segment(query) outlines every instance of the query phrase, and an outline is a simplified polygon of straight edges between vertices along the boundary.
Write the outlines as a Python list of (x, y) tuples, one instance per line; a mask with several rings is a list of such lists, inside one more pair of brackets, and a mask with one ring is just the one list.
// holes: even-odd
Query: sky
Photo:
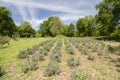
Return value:
[(37, 30), (38, 29), (39, 29), (40, 22), (41, 24), (43, 21), (48, 19), (48, 17), (53, 16), (58, 16), (63, 22), (65, 24), (75, 23), (79, 18), (83, 18), (84, 16), (91, 15), (96, 15), (97, 11), (94, 6), (103, 0), (0, 0), (0, 6), (4, 6), (12, 12), (12, 18), (16, 24), (17, 25), (21, 25), (19, 24), (23, 21), (27, 21), (31, 23), (33, 28)]

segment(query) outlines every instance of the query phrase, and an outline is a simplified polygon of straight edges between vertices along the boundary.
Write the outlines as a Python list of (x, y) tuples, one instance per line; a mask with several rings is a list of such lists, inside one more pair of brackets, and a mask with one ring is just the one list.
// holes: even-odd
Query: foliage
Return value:
[(2, 48), (3, 45), (7, 43), (9, 46), (10, 38), (11, 37), (5, 36), (0, 36), (0, 47)]
[(20, 23), (22, 24), (18, 27), (18, 31), (20, 35), (20, 37), (34, 37), (35, 35), (35, 31), (32, 27), (32, 26), (29, 22), (25, 21), (24, 21)]
[(31, 58), (33, 59), (27, 59), (23, 65), (22, 66), (21, 71), (25, 73), (26, 73), (30, 70), (34, 70), (38, 69), (38, 65), (37, 67), (38, 63), (36, 60), (37, 59)]
[(85, 73), (80, 70), (75, 69), (71, 72), (70, 79), (71, 80), (89, 80), (89, 78), (88, 74)]
[(88, 56), (89, 61), (90, 60), (94, 60), (95, 59), (95, 55), (94, 57), (93, 53), (89, 53)]
[(60, 62), (61, 60), (61, 54), (57, 51), (52, 53), (51, 52), (50, 59)]
[(19, 33), (17, 32), (16, 32), (12, 35), (12, 39), (16, 40), (17, 41), (20, 37)]
[(55, 74), (59, 74), (60, 72), (60, 68), (57, 62), (58, 61), (52, 60), (50, 60), (50, 61), (46, 67), (45, 68), (44, 72), (45, 76), (51, 76)]
[(73, 35), (74, 37), (74, 32), (75, 28), (73, 24), (71, 23), (69, 26), (68, 32), (68, 36), (72, 37)]
[(41, 35), (40, 31), (36, 31), (35, 36), (37, 38), (41, 37)]
[(15, 33), (17, 29), (13, 20), (11, 16), (11, 13), (7, 8), (3, 7), (0, 6), (0, 35), (1, 33), (4, 37), (5, 35), (8, 36), (12, 37), (12, 36), (14, 33), (14, 31)]
[(21, 50), (18, 54), (18, 58), (22, 58), (20, 59), (24, 58), (23, 59), (28, 57), (29, 55), (34, 53), (36, 49), (37, 50), (39, 46), (40, 45), (34, 45), (30, 48), (25, 49), (27, 50)]
[(74, 58), (70, 56), (70, 57), (67, 58), (67, 65), (71, 68), (75, 68), (73, 67), (79, 66), (80, 62), (80, 59), (79, 58), (75, 59)]
[(120, 37), (120, 33), (119, 35), (120, 31), (120, 25), (118, 26), (116, 26), (115, 29), (111, 35), (112, 36)]
[(97, 27), (99, 31), (101, 36), (107, 36), (105, 35), (109, 36), (112, 34), (110, 33), (113, 33), (116, 27), (116, 25), (120, 24), (119, 23), (120, 17), (120, 8), (119, 4), (120, 6), (120, 1), (118, 0), (103, 0), (103, 2), (100, 2), (100, 3), (96, 5), (96, 10), (97, 8), (98, 12), (96, 16), (96, 23), (98, 26)]
[(68, 40), (64, 40), (66, 52), (69, 54), (74, 55), (75, 53), (75, 52), (71, 44), (70, 45)]
[(91, 16), (85, 16), (84, 18), (80, 18), (77, 22), (76, 24), (77, 30), (77, 31), (79, 35), (79, 36), (83, 37), (81, 36), (92, 36), (93, 34), (93, 32), (95, 28), (95, 22), (94, 17), (90, 15)]
[(64, 31), (63, 24), (59, 18), (60, 17), (52, 16), (54, 17), (49, 17), (48, 20), (42, 21), (44, 22), (40, 24), (40, 31), (42, 35), (42, 36), (46, 37), (44, 36), (55, 36), (63, 34)]

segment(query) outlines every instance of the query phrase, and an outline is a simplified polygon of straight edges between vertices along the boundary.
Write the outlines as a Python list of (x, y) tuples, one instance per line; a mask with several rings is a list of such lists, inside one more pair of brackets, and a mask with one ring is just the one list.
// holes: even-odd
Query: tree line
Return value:
[(46, 37), (50, 36), (54, 37), (58, 35), (64, 35), (70, 37), (75, 37), (92, 36), (116, 36), (120, 37), (120, 0), (103, 0), (103, 2), (101, 2), (95, 6), (97, 10), (97, 14), (95, 16), (89, 15), (78, 19), (75, 24), (71, 23), (67, 25), (62, 22), (59, 17), (55, 16), (52, 16), (45, 20), (40, 24), (39, 29), (38, 31), (35, 31), (32, 27), (31, 23), (26, 21), (22, 21), (20, 25), (18, 26), (15, 24), (11, 16), (12, 13), (6, 8), (4, 7), (0, 7), (0, 35), (13, 37), (17, 35), (19, 35), (21, 37)]

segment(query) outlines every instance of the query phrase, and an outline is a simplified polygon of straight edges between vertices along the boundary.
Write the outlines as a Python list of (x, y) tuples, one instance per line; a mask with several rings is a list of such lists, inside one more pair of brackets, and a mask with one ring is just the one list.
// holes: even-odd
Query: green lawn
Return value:
[(10, 45), (5, 44), (1, 50), (0, 48), (0, 63), (1, 65), (11, 62), (15, 61), (17, 59), (17, 55), (20, 50), (23, 50), (36, 44), (38, 44), (43, 41), (50, 39), (51, 38), (30, 38), (28, 39), (22, 38), (17, 41), (12, 40), (10, 41)]

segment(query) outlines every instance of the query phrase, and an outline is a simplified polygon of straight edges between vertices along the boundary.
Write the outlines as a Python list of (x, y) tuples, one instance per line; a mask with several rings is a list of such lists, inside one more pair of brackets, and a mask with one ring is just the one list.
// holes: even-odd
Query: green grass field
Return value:
[(29, 38), (31, 39), (27, 38), (29, 39), (22, 38), (17, 41), (12, 40), (11, 39), (10, 44), (11, 45), (5, 44), (1, 50), (0, 48), (0, 64), (8, 63), (13, 61), (16, 60), (18, 52), (21, 50), (23, 50), (36, 44), (40, 44), (39, 43), (49, 39), (51, 38)]

